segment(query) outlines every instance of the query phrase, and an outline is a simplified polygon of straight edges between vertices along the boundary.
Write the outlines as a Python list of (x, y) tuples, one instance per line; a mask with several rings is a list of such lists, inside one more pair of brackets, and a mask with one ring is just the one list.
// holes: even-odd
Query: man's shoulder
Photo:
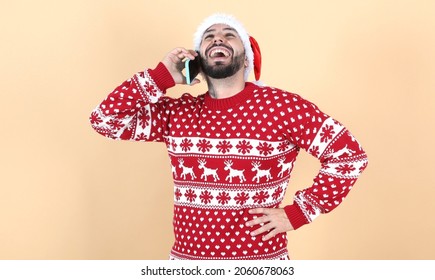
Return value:
[(255, 85), (254, 90), (254, 96), (257, 98), (272, 98), (276, 100), (281, 99), (294, 99), (294, 101), (298, 100), (303, 99), (300, 94), (280, 88), (266, 85)]
[(317, 107), (315, 104), (308, 100), (298, 93), (282, 89), (277, 87), (267, 86), (256, 86), (253, 94), (253, 98), (257, 103), (266, 104), (270, 107), (277, 107), (281, 109), (286, 108), (290, 111), (297, 111), (306, 110), (306, 109), (310, 110)]

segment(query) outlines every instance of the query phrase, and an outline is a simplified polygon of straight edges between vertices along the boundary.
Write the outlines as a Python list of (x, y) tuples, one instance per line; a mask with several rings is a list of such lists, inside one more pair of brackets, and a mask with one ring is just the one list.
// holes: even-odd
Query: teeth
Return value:
[(213, 57), (217, 54), (219, 54), (219, 53), (224, 55), (226, 57), (230, 56), (230, 54), (227, 50), (223, 49), (215, 49), (211, 51), (210, 56)]

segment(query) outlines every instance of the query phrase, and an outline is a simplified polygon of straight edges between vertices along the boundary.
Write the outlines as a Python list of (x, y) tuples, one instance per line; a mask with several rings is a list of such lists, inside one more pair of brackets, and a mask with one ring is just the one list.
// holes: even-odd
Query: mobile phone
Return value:
[(196, 56), (194, 60), (187, 59), (185, 62), (186, 77), (186, 81), (188, 85), (190, 85), (194, 78), (199, 74), (200, 70), (200, 55)]

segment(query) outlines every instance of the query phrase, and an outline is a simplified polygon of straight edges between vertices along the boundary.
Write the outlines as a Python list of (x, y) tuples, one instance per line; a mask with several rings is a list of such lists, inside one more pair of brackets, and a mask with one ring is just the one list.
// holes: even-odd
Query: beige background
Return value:
[[(299, 93), (345, 124), (361, 142), (369, 155), (369, 166), (343, 204), (331, 213), (320, 217), (314, 223), (289, 234), (289, 248), (292, 259), (435, 259), (434, 151), (432, 147), (435, 127), (435, 1), (416, 0), (400, 1), (371, 0), (359, 1), (156, 1), (133, 0), (117, 1), (88, 0), (65, 1), (17, 1), (1, 1), (0, 14), (1, 37), (0, 54), (1, 135), (0, 159), (0, 259), (167, 259), (172, 242), (172, 187), (169, 164), (163, 144), (110, 141), (96, 134), (87, 122), (90, 112), (114, 87), (145, 67), (154, 67), (168, 51), (177, 46), (191, 47), (193, 34), (198, 24), (212, 12), (223, 11), (236, 15), (259, 41), (263, 54), (263, 80), (266, 84)], [(319, 166), (315, 160), (303, 152), (296, 165), (285, 202), (289, 204), (295, 191), (310, 184)], [(180, 86), (169, 91), (170, 95), (177, 96), (184, 91), (199, 93), (205, 90), (204, 83), (194, 88)]]

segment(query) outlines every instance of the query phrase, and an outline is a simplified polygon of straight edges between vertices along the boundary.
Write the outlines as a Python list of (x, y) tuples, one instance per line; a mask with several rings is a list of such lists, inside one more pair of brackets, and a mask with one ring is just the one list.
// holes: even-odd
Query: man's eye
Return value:
[(231, 33), (227, 33), (226, 36), (227, 37), (231, 37), (231, 38), (235, 37), (235, 34)]
[(204, 37), (204, 40), (212, 39), (213, 37), (213, 35), (208, 35)]

